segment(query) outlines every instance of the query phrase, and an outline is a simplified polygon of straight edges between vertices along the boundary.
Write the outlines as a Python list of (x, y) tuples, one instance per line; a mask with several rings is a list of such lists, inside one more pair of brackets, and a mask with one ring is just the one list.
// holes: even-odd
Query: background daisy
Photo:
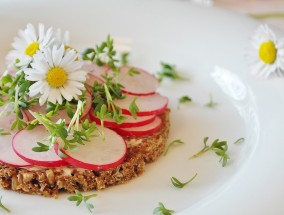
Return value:
[(14, 38), (14, 42), (12, 44), (14, 50), (10, 51), (7, 56), (6, 58), (8, 66), (15, 65), (18, 67), (26, 67), (30, 64), (33, 59), (33, 57), (39, 50), (42, 51), (50, 45), (53, 41), (53, 32), (52, 28), (49, 28), (45, 33), (45, 28), (43, 24), (39, 24), (38, 28), (38, 32), (36, 32), (35, 28), (32, 24), (28, 24), (26, 28), (27, 29), (21, 30), (19, 32), (19, 37)]
[(32, 97), (40, 95), (39, 102), (42, 106), (47, 100), (55, 104), (56, 103), (62, 104), (64, 98), (65, 99), (70, 102), (73, 98), (78, 100), (78, 96), (82, 94), (82, 90), (86, 89), (85, 88), (83, 83), (86, 81), (86, 72), (81, 70), (82, 62), (77, 60), (78, 56), (76, 52), (72, 49), (65, 49), (63, 44), (58, 49), (55, 45), (51, 50), (50, 48), (46, 49), (43, 53), (39, 52), (34, 55), (34, 62), (30, 63), (32, 68), (25, 68), (24, 71), (27, 80), (34, 82), (29, 89), (29, 95)]
[(249, 50), (249, 59), (252, 69), (252, 73), (259, 76), (266, 78), (273, 74), (279, 75), (283, 75), (284, 71), (284, 40), (282, 39), (278, 40), (273, 31), (266, 25), (261, 25), (257, 30), (255, 34), (252, 39), (252, 49)]

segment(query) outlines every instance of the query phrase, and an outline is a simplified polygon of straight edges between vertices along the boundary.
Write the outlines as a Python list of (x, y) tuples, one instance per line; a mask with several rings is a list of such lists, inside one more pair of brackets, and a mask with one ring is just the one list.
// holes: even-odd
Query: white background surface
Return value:
[[(29, 22), (36, 24), (41, 22), (48, 26), (60, 27), (64, 30), (69, 30), (71, 34), (71, 44), (79, 50), (91, 46), (108, 34), (133, 40), (131, 59), (132, 64), (146, 69), (154, 73), (159, 70), (159, 61), (176, 64), (183, 73), (192, 79), (188, 82), (165, 82), (161, 87), (160, 91), (169, 97), (172, 110), (172, 128), (169, 140), (182, 139), (186, 144), (170, 151), (169, 155), (148, 166), (145, 174), (125, 185), (118, 186), (98, 192), (98, 196), (94, 201), (96, 214), (151, 214), (160, 201), (168, 208), (176, 210), (178, 214), (206, 215), (211, 214), (236, 214), (280, 215), (284, 213), (283, 198), (284, 185), (283, 187), (284, 175), (282, 170), (284, 145), (284, 136), (282, 130), (284, 119), (283, 79), (258, 80), (250, 75), (244, 56), (245, 49), (249, 43), (249, 38), (254, 32), (259, 23), (240, 15), (218, 9), (193, 6), (185, 1), (83, 1), (37, 1), (33, 0), (27, 1), (13, 0), (11, 1), (0, 1), (0, 26), (1, 30), (0, 43), (0, 68), (4, 70), (4, 56), (11, 47), (12, 38), (16, 35), (17, 29), (22, 28)], [(1, 190), (4, 204), (12, 210), (12, 214), (89, 214), (85, 208), (76, 206), (66, 200), (67, 194), (60, 195), (58, 200), (32, 196)], [(188, 161), (188, 157), (203, 148), (202, 141), (204, 136), (209, 136), (211, 140), (217, 138), (228, 140), (231, 159), (227, 167), (222, 168), (215, 154), (209, 153), (197, 159)], [(171, 186), (169, 179), (172, 175), (184, 181), (198, 172), (198, 176), (191, 184), (182, 190), (178, 190)], [(186, 94), (193, 98), (194, 102), (177, 110), (177, 99)], [(204, 104), (208, 101), (210, 92), (219, 105), (215, 110), (205, 108)], [(244, 144), (236, 146), (231, 143), (241, 137), (246, 137)]]

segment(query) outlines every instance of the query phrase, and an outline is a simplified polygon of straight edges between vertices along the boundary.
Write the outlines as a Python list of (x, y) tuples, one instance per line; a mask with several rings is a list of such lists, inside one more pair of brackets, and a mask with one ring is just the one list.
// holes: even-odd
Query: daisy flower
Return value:
[(10, 66), (16, 64), (17, 67), (26, 67), (30, 64), (33, 59), (33, 57), (38, 51), (38, 50), (42, 51), (47, 47), (53, 42), (53, 32), (52, 28), (49, 28), (45, 33), (45, 28), (43, 24), (39, 24), (38, 28), (38, 32), (37, 33), (35, 28), (32, 24), (28, 24), (26, 28), (27, 29), (21, 30), (19, 32), (19, 37), (14, 38), (14, 42), (12, 44), (12, 48), (13, 46), (14, 50), (10, 51), (7, 56), (6, 59), (8, 66)]
[(77, 100), (79, 95), (82, 95), (82, 91), (80, 91), (85, 89), (83, 82), (87, 81), (86, 80), (86, 72), (81, 70), (82, 62), (75, 59), (78, 59), (78, 54), (74, 50), (70, 49), (65, 50), (64, 45), (59, 46), (61, 47), (53, 46), (53, 49), (47, 48), (43, 53), (39, 52), (34, 55), (34, 62), (31, 63), (31, 68), (26, 68), (23, 70), (26, 75), (26, 79), (30, 81), (34, 82), (29, 89), (29, 96), (34, 97), (40, 95), (39, 102), (41, 106), (47, 101), (54, 103), (62, 104), (64, 98), (70, 102), (73, 98)]
[(257, 30), (252, 40), (252, 48), (248, 54), (249, 60), (252, 67), (252, 73), (259, 76), (266, 78), (273, 74), (279, 75), (283, 75), (284, 69), (284, 39), (277, 39), (273, 31), (266, 25), (261, 25)]

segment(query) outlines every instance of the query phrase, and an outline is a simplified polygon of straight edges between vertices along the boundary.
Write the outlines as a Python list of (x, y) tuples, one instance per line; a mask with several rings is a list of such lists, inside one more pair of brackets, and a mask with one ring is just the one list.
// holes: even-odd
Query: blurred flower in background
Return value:
[(284, 30), (284, 0), (214, 0), (214, 6), (221, 7), (232, 10), (249, 15), (271, 25), (273, 25), (279, 27)]
[(193, 3), (205, 6), (213, 6), (220, 7), (231, 10), (246, 14), (252, 17), (260, 20), (266, 23), (274, 25), (284, 30), (284, 0), (183, 0)]

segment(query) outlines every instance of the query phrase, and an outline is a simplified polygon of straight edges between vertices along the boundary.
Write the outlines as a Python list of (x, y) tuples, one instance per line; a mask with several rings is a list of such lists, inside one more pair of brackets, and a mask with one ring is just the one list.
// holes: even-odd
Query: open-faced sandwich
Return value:
[(163, 153), (167, 139), (170, 125), (169, 119), (168, 98), (157, 93), (159, 82), (153, 75), (141, 69), (129, 66), (121, 66), (117, 60), (111, 37), (94, 48), (86, 49), (81, 55), (69, 45), (66, 37), (61, 36), (59, 31), (55, 31), (50, 28), (45, 31), (44, 26), (40, 24), (37, 31), (32, 24), (28, 24), (26, 29), (19, 31), (19, 37), (15, 38), (12, 51), (7, 56), (8, 65), (7, 70), (2, 76), (0, 82), (0, 183), (3, 188), (30, 194), (38, 194), (46, 196), (56, 196), (60, 190), (70, 192), (102, 189), (111, 186), (124, 183), (138, 176), (144, 172), (146, 164), (154, 161)]

